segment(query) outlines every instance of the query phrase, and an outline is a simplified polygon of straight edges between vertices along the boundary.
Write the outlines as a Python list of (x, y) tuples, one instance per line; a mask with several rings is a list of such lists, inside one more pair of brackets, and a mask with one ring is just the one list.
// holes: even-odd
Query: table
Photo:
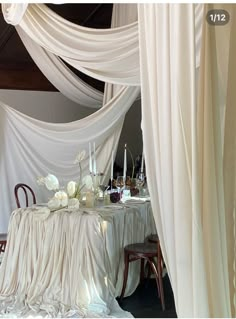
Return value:
[[(135, 203), (110, 205), (91, 209), (64, 209), (49, 213), (42, 207), (21, 208), (14, 211), (11, 216), (8, 235), (8, 242), (2, 263), (0, 267), (0, 314), (8, 313), (13, 316), (21, 317), (36, 314), (41, 316), (60, 317), (108, 317), (112, 316), (119, 317), (133, 317), (130, 313), (123, 311), (119, 306), (115, 298), (120, 295), (123, 281), (124, 260), (123, 249), (125, 245), (137, 242), (143, 242), (146, 236), (156, 232), (150, 202), (137, 202)], [(132, 294), (138, 285), (140, 264), (136, 263), (131, 263), (126, 292), (126, 296)]]

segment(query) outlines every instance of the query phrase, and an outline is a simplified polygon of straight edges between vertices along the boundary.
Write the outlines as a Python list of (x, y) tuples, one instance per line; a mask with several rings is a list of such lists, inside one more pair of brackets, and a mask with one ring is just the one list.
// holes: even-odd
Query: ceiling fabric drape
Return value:
[(27, 9), (28, 5), (28, 3), (2, 3), (2, 9), (4, 16), (5, 21), (10, 24), (14, 25), (18, 25), (22, 19)]
[[(76, 25), (64, 19), (43, 4), (29, 4), (27, 8), (19, 8), (25, 11), (20, 13), (21, 19), (11, 20), (10, 17), (15, 17), (15, 11), (17, 11), (17, 7), (6, 4), (2, 4), (3, 13), (7, 22), (16, 25), (18, 21), (18, 29), (22, 28), (25, 33), (39, 45), (60, 57), (75, 68), (88, 75), (105, 82), (116, 84), (129, 85), (133, 86), (140, 85), (139, 56), (138, 22), (131, 23), (124, 26), (110, 29), (92, 29)], [(196, 16), (196, 24), (195, 26), (197, 35), (201, 34), (201, 25), (199, 22), (202, 18), (202, 4), (196, 6), (195, 14)], [(196, 37), (196, 47), (198, 51), (196, 55), (196, 66), (199, 65), (200, 35)], [(11, 10), (14, 10), (11, 16)]]
[(33, 40), (46, 49), (59, 56), (74, 67), (83, 72), (100, 80), (119, 84), (132, 85), (140, 85), (139, 68), (138, 31), (137, 22), (125, 26), (112, 29), (92, 29), (83, 27), (69, 22), (58, 15), (51, 10), (44, 4), (29, 4), (27, 9), (18, 27), (22, 28)]
[(71, 100), (81, 105), (94, 108), (99, 108), (102, 106), (103, 94), (89, 85), (83, 81), (71, 71), (59, 57), (51, 53), (40, 46), (34, 41), (20, 28), (16, 27), (16, 29), (21, 39), (32, 58), (42, 72), (53, 85), (64, 95)]
[[(235, 285), (232, 281), (235, 276), (235, 240), (232, 225), (227, 248), (227, 224), (234, 225), (235, 203), (235, 137), (232, 118), (226, 115), (225, 122), (225, 139), (228, 155), (226, 160), (223, 146), (221, 113), (223, 92), (218, 83), (222, 83), (222, 76), (219, 72), (227, 62), (227, 55), (221, 61), (222, 43), (216, 29), (204, 22), (202, 50), (198, 88), (199, 94), (197, 93), (195, 61), (196, 57), (196, 34), (194, 30), (195, 20), (193, 4), (138, 4), (140, 43), (140, 62), (142, 102), (142, 124), (147, 174), (155, 220), (174, 294), (178, 317), (230, 317), (235, 295)], [(236, 115), (231, 105), (226, 103), (226, 114)], [(229, 36), (224, 32), (224, 42), (229, 47)], [(235, 47), (230, 45), (231, 54), (235, 57)], [(228, 214), (225, 202), (225, 195), (228, 199)], [(204, 17), (211, 7), (207, 5)], [(231, 104), (235, 93), (231, 92)], [(231, 86), (228, 86), (228, 100)], [(231, 23), (226, 28), (234, 28)], [(228, 260), (230, 264), (230, 272), (228, 272)], [(227, 161), (231, 164), (226, 168)], [(153, 46), (154, 42), (160, 45)], [(232, 70), (229, 64), (227, 69)]]

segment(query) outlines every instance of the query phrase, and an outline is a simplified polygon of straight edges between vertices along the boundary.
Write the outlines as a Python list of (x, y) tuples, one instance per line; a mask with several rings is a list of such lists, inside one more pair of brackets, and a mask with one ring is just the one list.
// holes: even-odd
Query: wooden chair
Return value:
[[(158, 292), (158, 296), (161, 300), (161, 304), (163, 312), (165, 309), (165, 305), (163, 285), (162, 278), (162, 256), (160, 244), (158, 239), (158, 242), (154, 243), (147, 242), (143, 243), (138, 243), (129, 245), (124, 248), (124, 263), (125, 261), (124, 277), (122, 291), (120, 297), (121, 301), (124, 296), (128, 277), (129, 263), (140, 259), (141, 261), (140, 281), (144, 280), (144, 260), (148, 263), (155, 276)], [(157, 258), (157, 267), (154, 261), (154, 258)]]
[(31, 187), (25, 184), (21, 183), (20, 183), (15, 186), (14, 191), (15, 197), (17, 208), (21, 208), (20, 202), (18, 194), (19, 190), (22, 189), (25, 195), (25, 202), (27, 208), (29, 205), (29, 197), (28, 193), (31, 193), (32, 200), (32, 204), (36, 204), (36, 197), (34, 193), (34, 192)]
[(6, 247), (7, 239), (7, 234), (0, 234), (0, 254), (4, 252)]

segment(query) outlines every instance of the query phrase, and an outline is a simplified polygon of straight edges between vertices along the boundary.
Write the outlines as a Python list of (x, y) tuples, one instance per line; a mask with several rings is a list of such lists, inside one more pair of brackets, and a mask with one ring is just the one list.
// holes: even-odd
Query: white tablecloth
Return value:
[[(150, 204), (142, 202), (123, 205), (111, 205), (94, 209), (69, 210), (65, 209), (48, 214), (42, 214), (38, 208), (17, 209), (13, 212), (10, 220), (8, 238), (8, 243), (0, 269), (0, 316), (20, 317), (35, 315), (54, 317), (131, 317), (131, 314), (122, 310), (116, 301), (115, 297), (119, 296), (122, 288), (124, 264), (123, 255), (123, 249), (125, 245), (137, 242), (143, 242), (146, 236), (156, 231)], [(127, 286), (126, 295), (130, 295), (137, 287), (139, 280), (139, 261), (131, 264)]]

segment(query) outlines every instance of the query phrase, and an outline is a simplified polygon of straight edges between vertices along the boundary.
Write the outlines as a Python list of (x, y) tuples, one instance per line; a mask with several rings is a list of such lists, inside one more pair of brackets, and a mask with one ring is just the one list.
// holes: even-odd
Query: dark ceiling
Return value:
[[(20, 39), (14, 27), (6, 23), (0, 9), (0, 89), (32, 90), (47, 91), (57, 91), (54, 87), (41, 72), (31, 58)], [(79, 4), (76, 3), (72, 4), (63, 4), (61, 5), (47, 4), (51, 9), (66, 19), (74, 23), (84, 26), (94, 28), (109, 28), (111, 23), (112, 8), (113, 4), (99, 4), (89, 3)], [(102, 92), (104, 85), (104, 83), (89, 77), (70, 67), (71, 69), (85, 81)]]

